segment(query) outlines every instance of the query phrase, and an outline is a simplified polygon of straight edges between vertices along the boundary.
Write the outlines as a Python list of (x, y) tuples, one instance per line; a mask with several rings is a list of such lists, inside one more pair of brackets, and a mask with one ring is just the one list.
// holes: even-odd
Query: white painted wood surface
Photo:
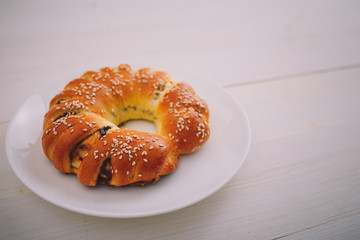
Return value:
[[(0, 71), (1, 75), (0, 158), (0, 239), (360, 239), (360, 28), (359, 1), (272, 1), (62, 1), (58, 2), (38, 1), (4, 1), (0, 3)], [(38, 88), (53, 81), (94, 67), (117, 64), (122, 62), (167, 65), (200, 74), (220, 83), (246, 108), (252, 126), (253, 140), (249, 155), (244, 165), (232, 180), (212, 196), (192, 206), (174, 212), (152, 217), (128, 219), (108, 219), (83, 215), (59, 208), (43, 200), (28, 190), (12, 172), (5, 153), (5, 136), (9, 120), (21, 103)]]

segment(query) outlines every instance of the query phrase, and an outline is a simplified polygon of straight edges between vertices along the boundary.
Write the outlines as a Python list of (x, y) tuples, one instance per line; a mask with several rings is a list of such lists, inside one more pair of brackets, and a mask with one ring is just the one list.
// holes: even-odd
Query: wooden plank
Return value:
[(360, 81), (359, 83), (360, 68), (355, 68), (336, 72), (332, 72), (277, 80), (266, 82), (259, 84), (247, 84), (234, 87), (228, 88), (229, 92), (244, 106), (248, 113), (253, 127), (253, 141), (258, 142), (295, 134), (300, 132), (311, 131), (332, 126), (340, 125), (354, 122), (359, 120), (360, 114)]
[(327, 223), (335, 218), (339, 219), (360, 212), (360, 177), (358, 173), (360, 169), (359, 156), (360, 144), (357, 140), (360, 136), (359, 121), (356, 123), (324, 128), (260, 143), (255, 143), (252, 148), (248, 160), (239, 173), (239, 179), (234, 181), (244, 184), (243, 194), (250, 197), (250, 201), (236, 199), (240, 206), (248, 209), (240, 214), (248, 220), (252, 222), (253, 228), (250, 224), (250, 231), (257, 234), (257, 239), (272, 239), (304, 230), (310, 228), (314, 228), (313, 233), (317, 232), (316, 227)]
[[(359, 2), (336, 0), (330, 2), (325, 0), (317, 1), (303, 0), (292, 1), (274, 0), (261, 2), (247, 1), (213, 1), (209, 2), (199, 1), (166, 3), (162, 1), (112, 2), (90, 3), (86, 1), (50, 3), (39, 1), (24, 2), (20, 4), (11, 1), (1, 3), (0, 12), (0, 44), (2, 51), (0, 69), (2, 86), (0, 93), (3, 99), (11, 99), (12, 105), (1, 105), (0, 122), (8, 121), (26, 97), (44, 84), (76, 72), (82, 72), (93, 67), (112, 65), (124, 62), (168, 66), (199, 73), (224, 85), (230, 85), (239, 83), (312, 72), (349, 66), (359, 66), (360, 62), (359, 32), (360, 28)], [(12, 96), (16, 91), (17, 97)]]

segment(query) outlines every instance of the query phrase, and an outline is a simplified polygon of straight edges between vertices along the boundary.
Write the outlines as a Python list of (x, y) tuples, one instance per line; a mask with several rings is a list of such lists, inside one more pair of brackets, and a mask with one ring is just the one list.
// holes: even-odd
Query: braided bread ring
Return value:
[[(148, 68), (144, 68), (134, 71), (127, 63), (111, 69), (106, 67), (97, 72), (89, 71), (66, 85), (64, 89), (51, 100), (49, 110), (44, 117), (42, 143), (44, 152), (47, 157), (59, 171), (66, 173), (75, 173), (81, 182), (86, 185), (91, 186), (102, 184), (121, 186), (132, 184), (144, 184), (158, 181), (161, 176), (169, 174), (175, 170), (178, 164), (179, 154), (184, 154), (196, 151), (208, 140), (210, 132), (209, 125), (209, 111), (206, 102), (197, 95), (189, 84), (172, 80), (169, 74)], [(153, 134), (134, 130), (121, 129), (117, 126), (131, 119), (143, 119), (151, 121), (156, 125), (157, 134)]]

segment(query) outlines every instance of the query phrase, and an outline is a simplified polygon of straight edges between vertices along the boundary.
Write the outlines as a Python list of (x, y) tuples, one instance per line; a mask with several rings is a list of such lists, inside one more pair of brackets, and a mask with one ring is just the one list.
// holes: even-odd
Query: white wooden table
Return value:
[[(360, 239), (360, 1), (325, 1), (298, 0), (292, 1), (274, 0), (270, 1), (19, 1), (1, 1), (0, 6), (0, 71), (1, 75), (0, 156), (0, 239)], [(124, 63), (166, 64), (205, 76), (223, 85), (246, 109), (252, 128), (252, 145), (246, 161), (237, 174), (221, 189), (206, 199), (187, 208), (157, 216), (128, 219), (109, 219), (78, 214), (55, 206), (34, 194), (23, 185), (11, 169), (5, 151), (5, 137), (9, 121), (21, 104), (37, 89), (50, 82), (76, 72), (82, 72), (97, 66), (109, 66)]]

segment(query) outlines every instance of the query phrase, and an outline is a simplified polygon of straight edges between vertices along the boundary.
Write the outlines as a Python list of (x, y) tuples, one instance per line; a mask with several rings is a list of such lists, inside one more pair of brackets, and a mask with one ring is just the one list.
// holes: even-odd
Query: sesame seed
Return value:
[(155, 147), (151, 146), (150, 145), (149, 150), (151, 150)]
[(148, 162), (148, 160), (147, 159), (143, 159), (144, 162)]
[(134, 160), (132, 163), (132, 165), (133, 167), (136, 163)]
[(129, 175), (129, 171), (126, 171), (126, 175)]
[(138, 174), (138, 177), (142, 177), (142, 174)]

